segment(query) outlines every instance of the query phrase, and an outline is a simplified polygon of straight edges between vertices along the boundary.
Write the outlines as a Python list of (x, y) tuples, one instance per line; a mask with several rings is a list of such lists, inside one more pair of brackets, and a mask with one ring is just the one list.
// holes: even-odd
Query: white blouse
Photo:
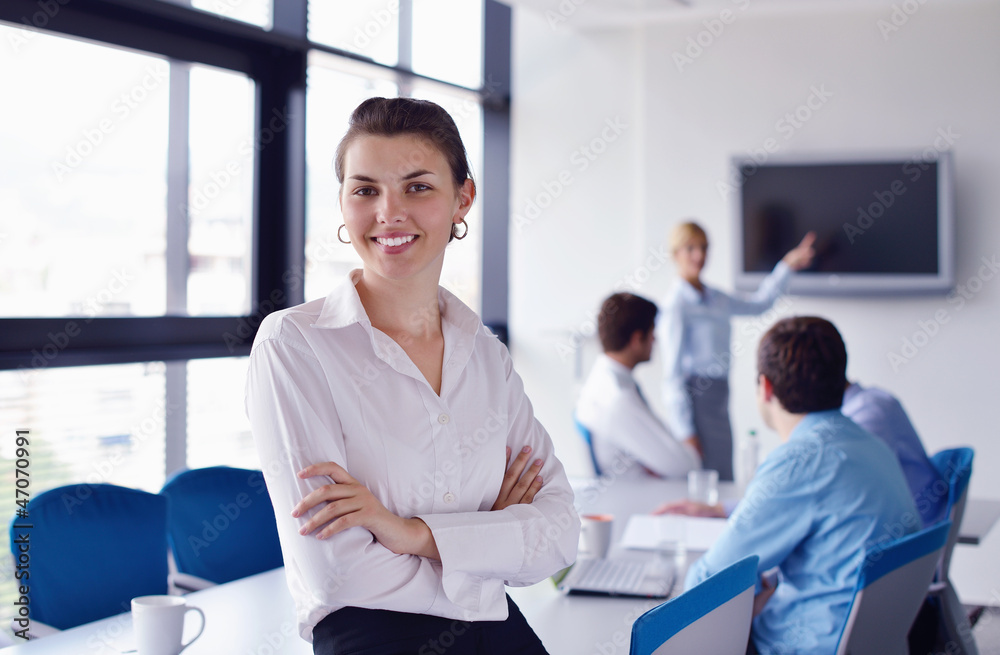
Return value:
[[(448, 291), (439, 289), (444, 347), (441, 393), (437, 394), (398, 344), (371, 324), (355, 288), (362, 272), (356, 269), (330, 296), (268, 315), (261, 324), (251, 352), (246, 392), (246, 407), (276, 516), (289, 587), (297, 606), (300, 634), (310, 642), (314, 626), (326, 615), (345, 606), (384, 609), (464, 620), (502, 620), (508, 617), (504, 585), (521, 586), (537, 583), (575, 561), (580, 527), (571, 488), (548, 435), (536, 419), (506, 348), (483, 326), (478, 316)], [(366, 528), (353, 527), (325, 540), (297, 533), (311, 513), (292, 519), (290, 510), (309, 492), (333, 481), (327, 476), (299, 479), (296, 473), (307, 465), (327, 461), (339, 463), (394, 513), (404, 518), (419, 517), (431, 528), (442, 561), (412, 555), (397, 555), (380, 544)], [(505, 471), (505, 446), (515, 455), (526, 445), (533, 447), (529, 462), (541, 458), (544, 485), (532, 502), (492, 511)]]

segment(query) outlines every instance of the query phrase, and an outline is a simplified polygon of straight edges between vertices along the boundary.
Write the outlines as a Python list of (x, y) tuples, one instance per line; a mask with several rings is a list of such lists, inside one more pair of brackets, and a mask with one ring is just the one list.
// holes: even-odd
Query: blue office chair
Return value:
[(973, 449), (964, 447), (940, 451), (931, 457), (931, 461), (948, 483), (948, 497), (945, 517), (953, 523), (945, 551), (936, 577), (937, 581), (947, 579), (953, 549), (958, 540), (962, 520), (966, 504), (968, 487), (971, 478), (974, 455)]
[[(29, 605), (33, 633), (36, 621), (61, 630), (129, 611), (131, 599), (136, 596), (166, 594), (168, 590), (166, 499), (155, 494), (108, 484), (73, 484), (48, 490), (32, 498), (27, 506), (28, 517), (12, 519), (10, 527), (11, 550), (16, 563), (21, 554), (19, 545), (26, 534), (29, 543), (30, 577), (22, 583), (29, 587)], [(17, 527), (31, 524), (31, 529)]]
[[(212, 583), (223, 583), (283, 566), (274, 512), (261, 471), (219, 466), (181, 471), (170, 478), (160, 492), (168, 501), (168, 519), (169, 541), (177, 571), (186, 575), (174, 578), (175, 584), (191, 588), (189, 575)], [(205, 586), (195, 583), (194, 588)]]
[(684, 655), (691, 653), (729, 655), (744, 655), (749, 639), (759, 558), (753, 554), (724, 569), (681, 595), (665, 602), (642, 615), (633, 623), (630, 655)]
[(859, 572), (854, 595), (837, 647), (836, 655), (909, 655), (908, 633), (926, 595), (926, 591), (945, 547), (951, 525), (950, 521), (944, 521), (921, 531), (901, 538), (885, 546), (877, 546), (867, 551)]
[(602, 472), (597, 460), (594, 449), (592, 435), (589, 429), (574, 417), (574, 423), (577, 430), (586, 444), (587, 445), (593, 467), (594, 468), (595, 476), (600, 477)]
[(978, 655), (978, 649), (972, 637), (971, 626), (965, 609), (959, 599), (949, 577), (950, 565), (953, 550), (958, 539), (967, 499), (968, 486), (971, 477), (974, 452), (971, 448), (964, 447), (940, 451), (931, 457), (931, 461), (948, 483), (948, 496), (946, 516), (951, 522), (951, 529), (933, 581), (929, 587), (928, 596), (932, 603), (936, 603), (941, 621), (941, 632), (939, 639), (948, 645), (949, 653), (956, 655)]

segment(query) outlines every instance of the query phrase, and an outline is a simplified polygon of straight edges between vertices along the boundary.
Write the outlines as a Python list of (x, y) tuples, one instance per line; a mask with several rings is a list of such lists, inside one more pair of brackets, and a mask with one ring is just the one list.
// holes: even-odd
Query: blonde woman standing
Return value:
[(695, 222), (684, 222), (674, 228), (670, 237), (670, 246), (678, 276), (661, 307), (662, 317), (658, 324), (658, 339), (664, 362), (664, 378), (663, 389), (669, 427), (677, 438), (687, 440), (701, 452), (704, 468), (718, 470), (720, 480), (733, 480), (733, 456), (732, 433), (728, 410), (729, 398), (728, 374), (731, 362), (731, 317), (739, 315), (757, 315), (770, 308), (787, 287), (792, 274), (810, 265), (813, 259), (815, 234), (808, 233), (798, 246), (787, 253), (754, 294), (730, 294), (705, 285), (700, 278), (707, 259), (709, 243), (706, 232)]

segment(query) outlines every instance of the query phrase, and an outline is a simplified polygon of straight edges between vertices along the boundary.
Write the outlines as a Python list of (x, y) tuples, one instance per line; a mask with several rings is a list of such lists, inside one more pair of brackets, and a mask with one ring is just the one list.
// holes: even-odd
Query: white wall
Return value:
[[(923, 5), (896, 31), (882, 35), (877, 21), (891, 21), (891, 6), (740, 8), (733, 2), (733, 20), (681, 71), (674, 60), (719, 12), (693, 10), (644, 27), (575, 28), (569, 23), (551, 26), (541, 14), (515, 8), (513, 210), (524, 219), (528, 201), (553, 188), (561, 170), (573, 179), (532, 222), (514, 218), (511, 254), (511, 332), (515, 359), (540, 417), (549, 428), (571, 472), (586, 473), (586, 460), (570, 424), (574, 397), (574, 357), (567, 354), (572, 332), (584, 332), (602, 297), (626, 283), (653, 299), (661, 298), (674, 274), (671, 265), (656, 270), (648, 249), (658, 247), (670, 226), (683, 217), (698, 217), (713, 240), (706, 281), (731, 289), (730, 202), (716, 190), (729, 158), (776, 138), (783, 152), (900, 148), (921, 149), (932, 144), (940, 128), (958, 135), (954, 145), (957, 180), (957, 281), (976, 286), (982, 258), (1000, 258), (1000, 4), (971, 2)], [(973, 445), (977, 453), (972, 495), (1000, 498), (1000, 477), (992, 474), (1000, 462), (1000, 344), (1000, 275), (984, 282), (963, 307), (940, 296), (905, 298), (795, 298), (787, 313), (816, 313), (832, 319), (843, 332), (850, 353), (849, 376), (888, 388), (901, 398), (930, 452), (959, 443)], [(732, 372), (734, 430), (738, 436), (759, 425), (753, 401), (754, 339), (749, 339)], [(941, 309), (948, 321), (907, 364), (894, 368), (887, 358)], [(574, 165), (573, 152), (600, 135), (606, 120), (620, 117), (628, 126), (585, 171)], [(833, 95), (790, 135), (777, 121), (808, 100), (816, 88)], [(659, 390), (655, 360), (640, 376), (651, 397)], [(592, 343), (584, 350), (586, 365), (596, 349)]]
[(641, 75), (637, 75), (642, 51), (631, 32), (579, 33), (566, 29), (552, 29), (540, 15), (515, 9), (512, 198), (512, 223), (510, 257), (511, 329), (516, 342), (512, 350), (538, 415), (553, 435), (570, 473), (586, 474), (589, 466), (572, 426), (576, 334), (570, 332), (589, 323), (610, 283), (628, 273), (635, 253), (644, 243), (641, 227), (643, 195), (636, 162), (641, 161)]

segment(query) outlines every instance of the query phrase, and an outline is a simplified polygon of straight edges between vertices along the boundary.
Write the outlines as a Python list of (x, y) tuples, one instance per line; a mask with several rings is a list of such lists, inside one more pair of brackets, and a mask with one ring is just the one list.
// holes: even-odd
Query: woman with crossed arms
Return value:
[(473, 311), (439, 285), (446, 245), (468, 233), (465, 218), (477, 194), (463, 145), (452, 117), (434, 103), (404, 98), (372, 98), (357, 106), (335, 161), (344, 223), (337, 236), (353, 245), (364, 263), (325, 298), (270, 314), (262, 323), (251, 352), (246, 404), (278, 523), (289, 587), (296, 602), (301, 636), (313, 643), (316, 654), (447, 653), (545, 653), (544, 648), (503, 587), (530, 585), (574, 562), (580, 528), (570, 486), (546, 431), (537, 421), (507, 351)]

